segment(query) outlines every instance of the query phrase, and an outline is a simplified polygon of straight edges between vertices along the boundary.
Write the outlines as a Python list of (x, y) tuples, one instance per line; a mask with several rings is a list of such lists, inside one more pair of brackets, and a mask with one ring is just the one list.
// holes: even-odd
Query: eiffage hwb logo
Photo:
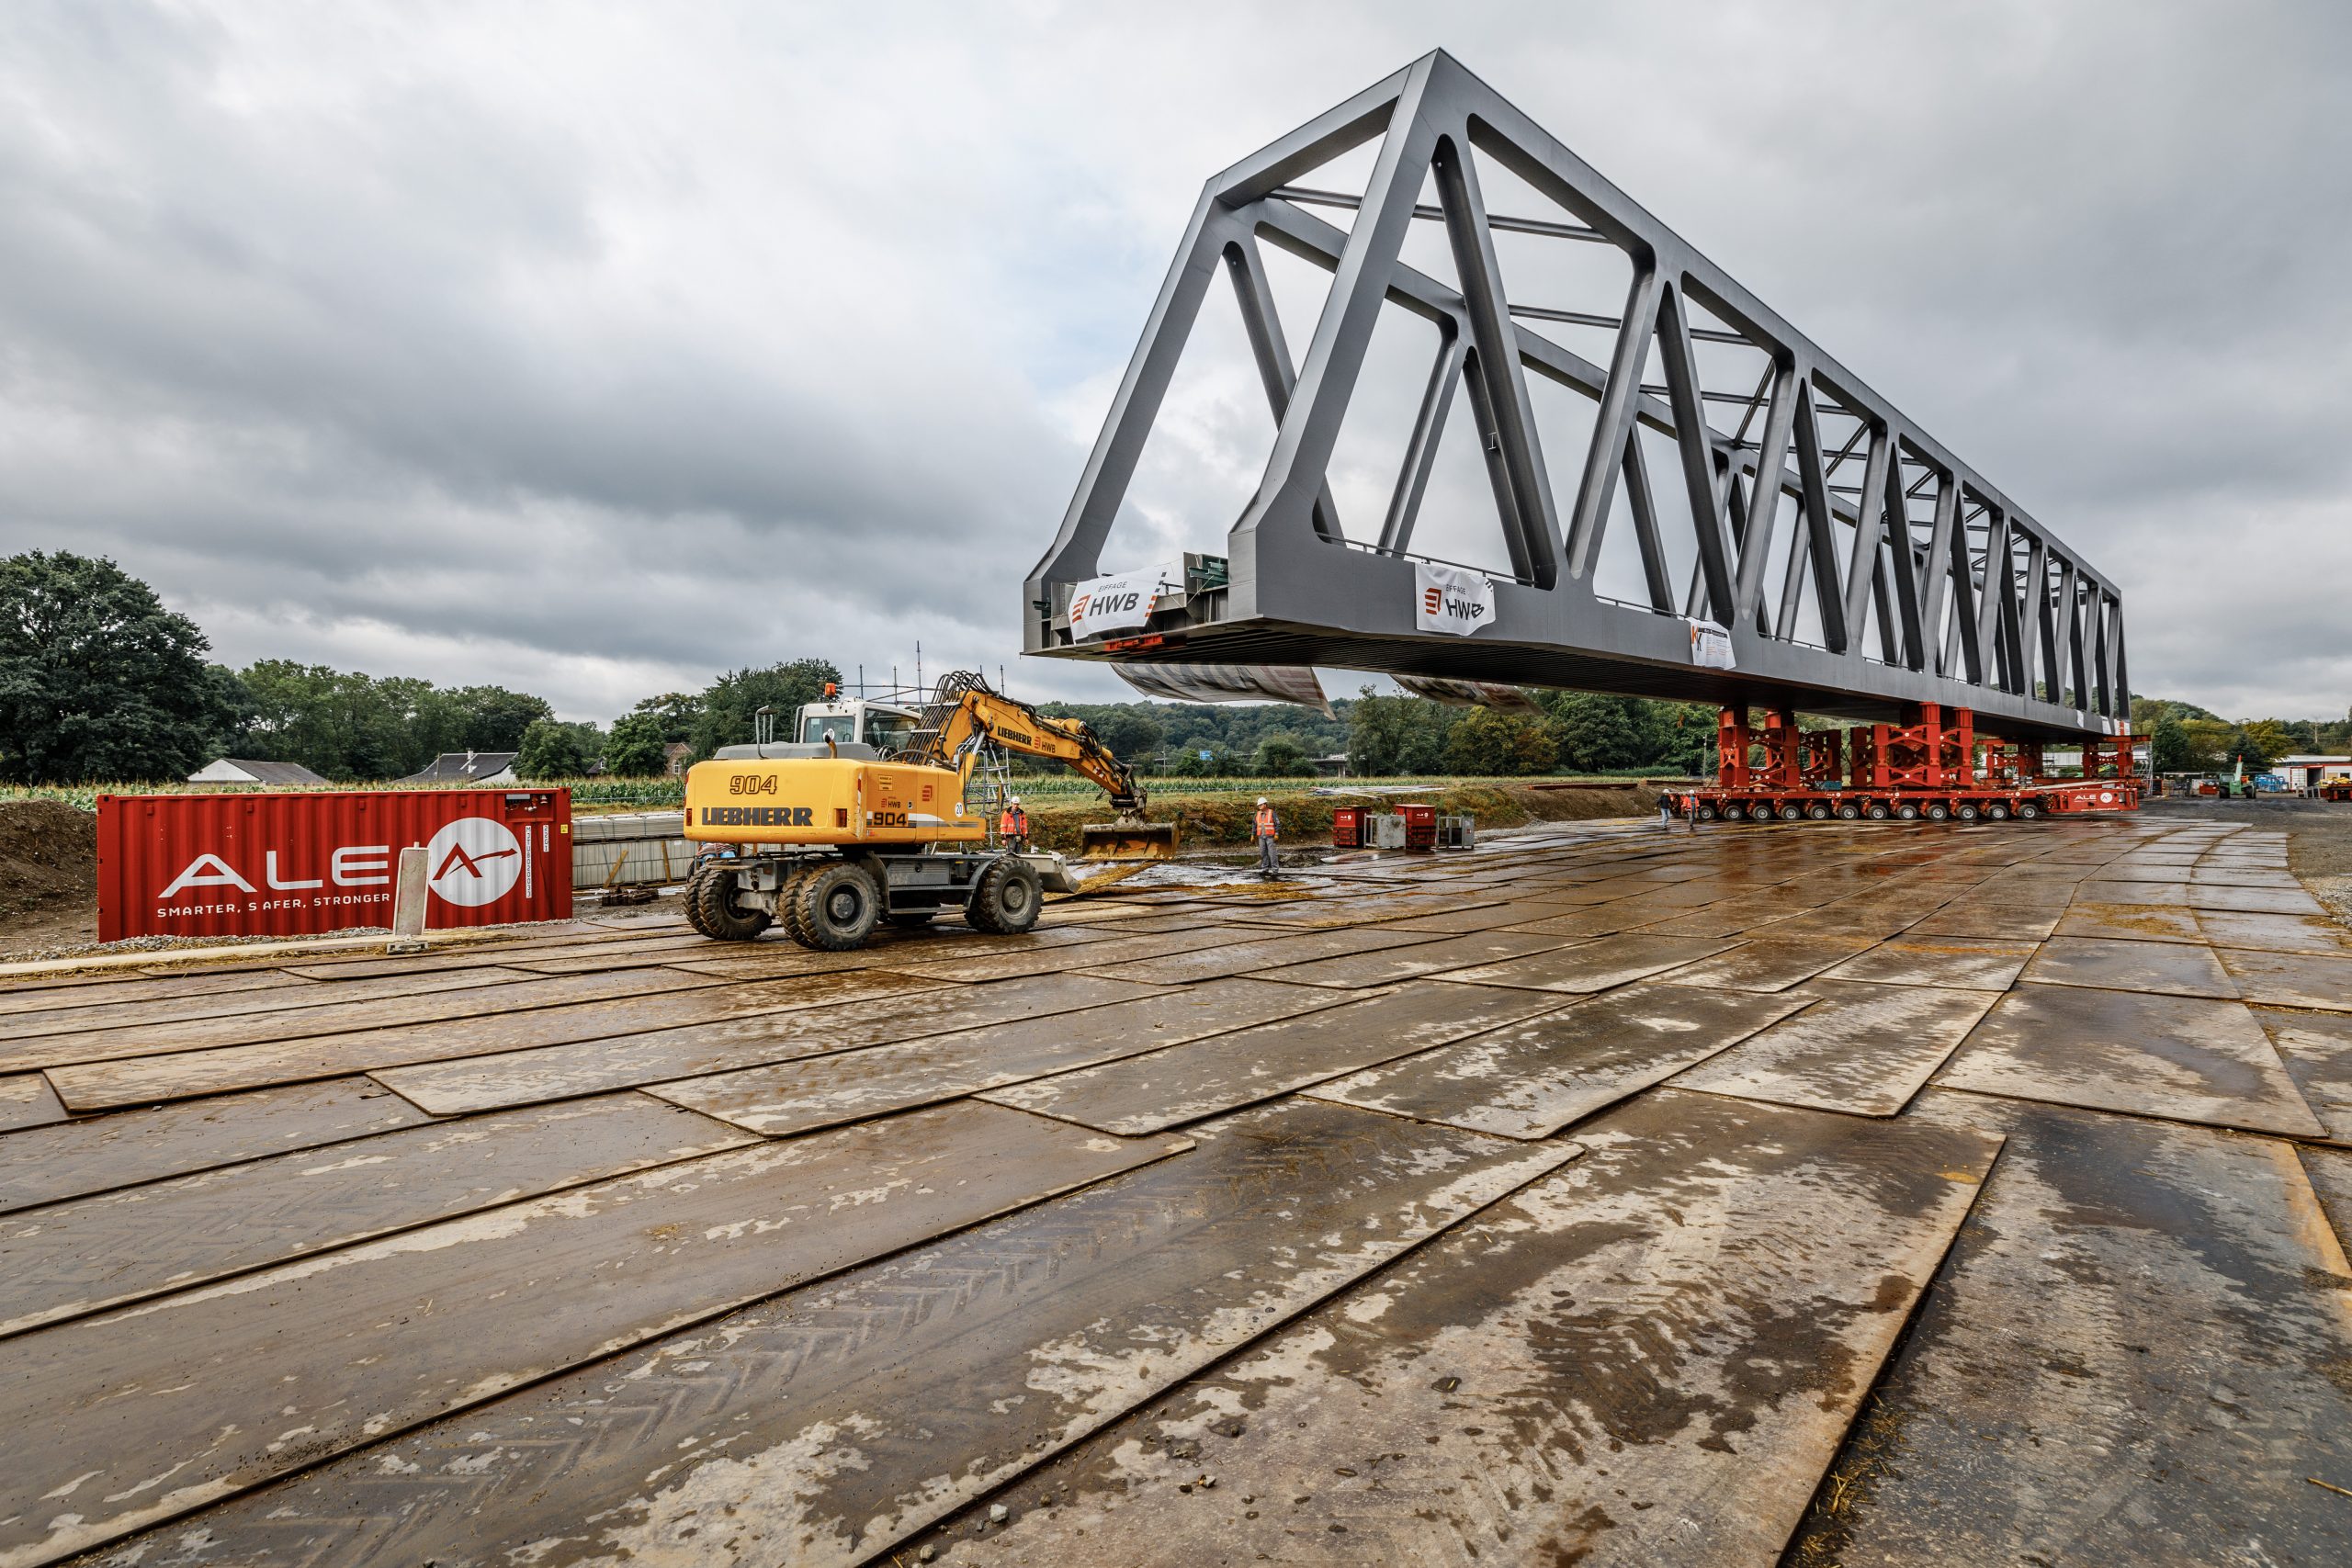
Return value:
[(435, 834), (426, 846), (428, 887), (446, 901), (463, 907), (478, 907), (492, 903), (513, 888), (522, 874), (524, 852), (514, 834), (502, 822), (481, 817), (468, 817), (447, 823)]

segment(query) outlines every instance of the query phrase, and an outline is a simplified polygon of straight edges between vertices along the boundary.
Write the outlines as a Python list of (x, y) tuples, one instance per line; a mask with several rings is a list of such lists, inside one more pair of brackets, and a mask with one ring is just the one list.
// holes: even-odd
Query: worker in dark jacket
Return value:
[(1001, 838), (1004, 850), (1024, 853), (1029, 848), (1029, 825), (1020, 796), (1013, 795), (1009, 798), (1001, 817)]
[(1275, 812), (1265, 796), (1257, 800), (1253, 828), (1255, 839), (1260, 850), (1259, 869), (1263, 875), (1277, 875), (1278, 866), (1276, 845), (1278, 825)]

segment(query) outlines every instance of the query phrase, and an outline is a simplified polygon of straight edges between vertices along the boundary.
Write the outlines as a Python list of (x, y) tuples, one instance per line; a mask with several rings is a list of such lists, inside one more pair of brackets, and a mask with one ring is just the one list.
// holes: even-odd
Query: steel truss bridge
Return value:
[[(2058, 739), (2126, 728), (2129, 694), (2120, 592), (2109, 580), (1917, 424), (1443, 51), (1430, 54), (1208, 181), (1053, 545), (1024, 583), (1024, 647), (1030, 653), (1182, 663), (1317, 664), (1804, 710), (1837, 717), (1884, 722), (1916, 703), (1974, 709), (1987, 731)], [(1073, 642), (1067, 612), (1073, 585), (1125, 563), (1102, 551), (1205, 298), (1221, 275), (1234, 292), (1278, 433), (1256, 493), (1230, 528), (1221, 574), (1210, 561), (1138, 631)], [(1414, 532), (1442, 432), (1465, 415), (1476, 422), (1510, 569), (1493, 571), (1494, 619), (1469, 637), (1416, 632)], [(1392, 303), (1436, 325), (1440, 344), (1376, 537), (1342, 535), (1325, 476), (1381, 310)], [(1631, 287), (1613, 316), (1505, 298), (1497, 233), (1613, 247), (1630, 261)], [(1296, 371), (1266, 275), (1267, 245), (1329, 272), (1331, 288)], [(1556, 469), (1540, 449), (1529, 377), (1546, 378), (1596, 404), (1590, 445)], [(1593, 572), (1613, 510), (1638, 542), (1643, 603), (1597, 593)], [(1489, 213), (1480, 187), (1485, 159), (1563, 209), (1549, 219)], [(1361, 197), (1294, 183), (1377, 138), (1377, 155)], [(1442, 223), (1458, 288), (1399, 259), (1410, 224)], [(1697, 344), (1760, 350), (1752, 384), (1708, 385)], [(1614, 334), (1608, 364), (1581, 357), (1535, 328), (1562, 321)], [(1733, 669), (1694, 663), (1692, 621), (1728, 626)], [(1316, 216), (1316, 208), (1355, 209), (1346, 230)], [(1677, 530), (1687, 577), (1671, 568), (1667, 541)], [(1673, 461), (1645, 456), (1644, 429)]]

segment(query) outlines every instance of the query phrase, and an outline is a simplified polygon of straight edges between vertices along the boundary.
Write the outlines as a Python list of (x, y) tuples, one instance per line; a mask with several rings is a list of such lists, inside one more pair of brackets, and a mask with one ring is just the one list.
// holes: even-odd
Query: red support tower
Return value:
[(1848, 773), (1849, 787), (1857, 790), (1878, 786), (1880, 783), (1879, 744), (1885, 726), (1856, 727), (1848, 732), (1849, 760)]
[(2090, 737), (2085, 740), (2082, 750), (2083, 775), (2086, 780), (2102, 778), (2121, 779), (2136, 776), (2138, 771), (2135, 753), (2136, 738), (2128, 731), (2109, 738)]
[(1745, 709), (1726, 706), (1720, 711), (1718, 744), (1718, 787), (1726, 790), (1745, 790), (1750, 787), (1749, 749), (1750, 736)]
[(1803, 782), (1806, 788), (1819, 789), (1836, 786), (1844, 773), (1843, 733), (1833, 728), (1805, 733), (1803, 739)]
[(1939, 706), (1919, 704), (1915, 720), (1902, 726), (1874, 726), (1874, 745), (1878, 754), (1877, 777), (1871, 781), (1876, 787), (1924, 788), (1941, 787), (1945, 743)]
[(1765, 761), (1759, 785), (1769, 789), (1795, 791), (1805, 787), (1803, 739), (1792, 709), (1783, 706), (1767, 711), (1763, 739)]

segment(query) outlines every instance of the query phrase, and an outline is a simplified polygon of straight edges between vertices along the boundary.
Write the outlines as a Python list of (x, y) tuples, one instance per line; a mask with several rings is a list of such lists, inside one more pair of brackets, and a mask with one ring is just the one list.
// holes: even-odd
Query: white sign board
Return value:
[(1713, 622), (1693, 620), (1689, 622), (1692, 662), (1699, 667), (1730, 670), (1736, 667), (1728, 630)]
[(1494, 621), (1495, 598), (1492, 581), (1477, 571), (1423, 561), (1416, 561), (1415, 627), (1419, 631), (1470, 635)]
[(1070, 604), (1069, 624), (1075, 639), (1081, 640), (1098, 634), (1144, 626), (1157, 598), (1162, 592), (1181, 586), (1184, 579), (1180, 562), (1161, 564), (1090, 580), (1076, 585)]

